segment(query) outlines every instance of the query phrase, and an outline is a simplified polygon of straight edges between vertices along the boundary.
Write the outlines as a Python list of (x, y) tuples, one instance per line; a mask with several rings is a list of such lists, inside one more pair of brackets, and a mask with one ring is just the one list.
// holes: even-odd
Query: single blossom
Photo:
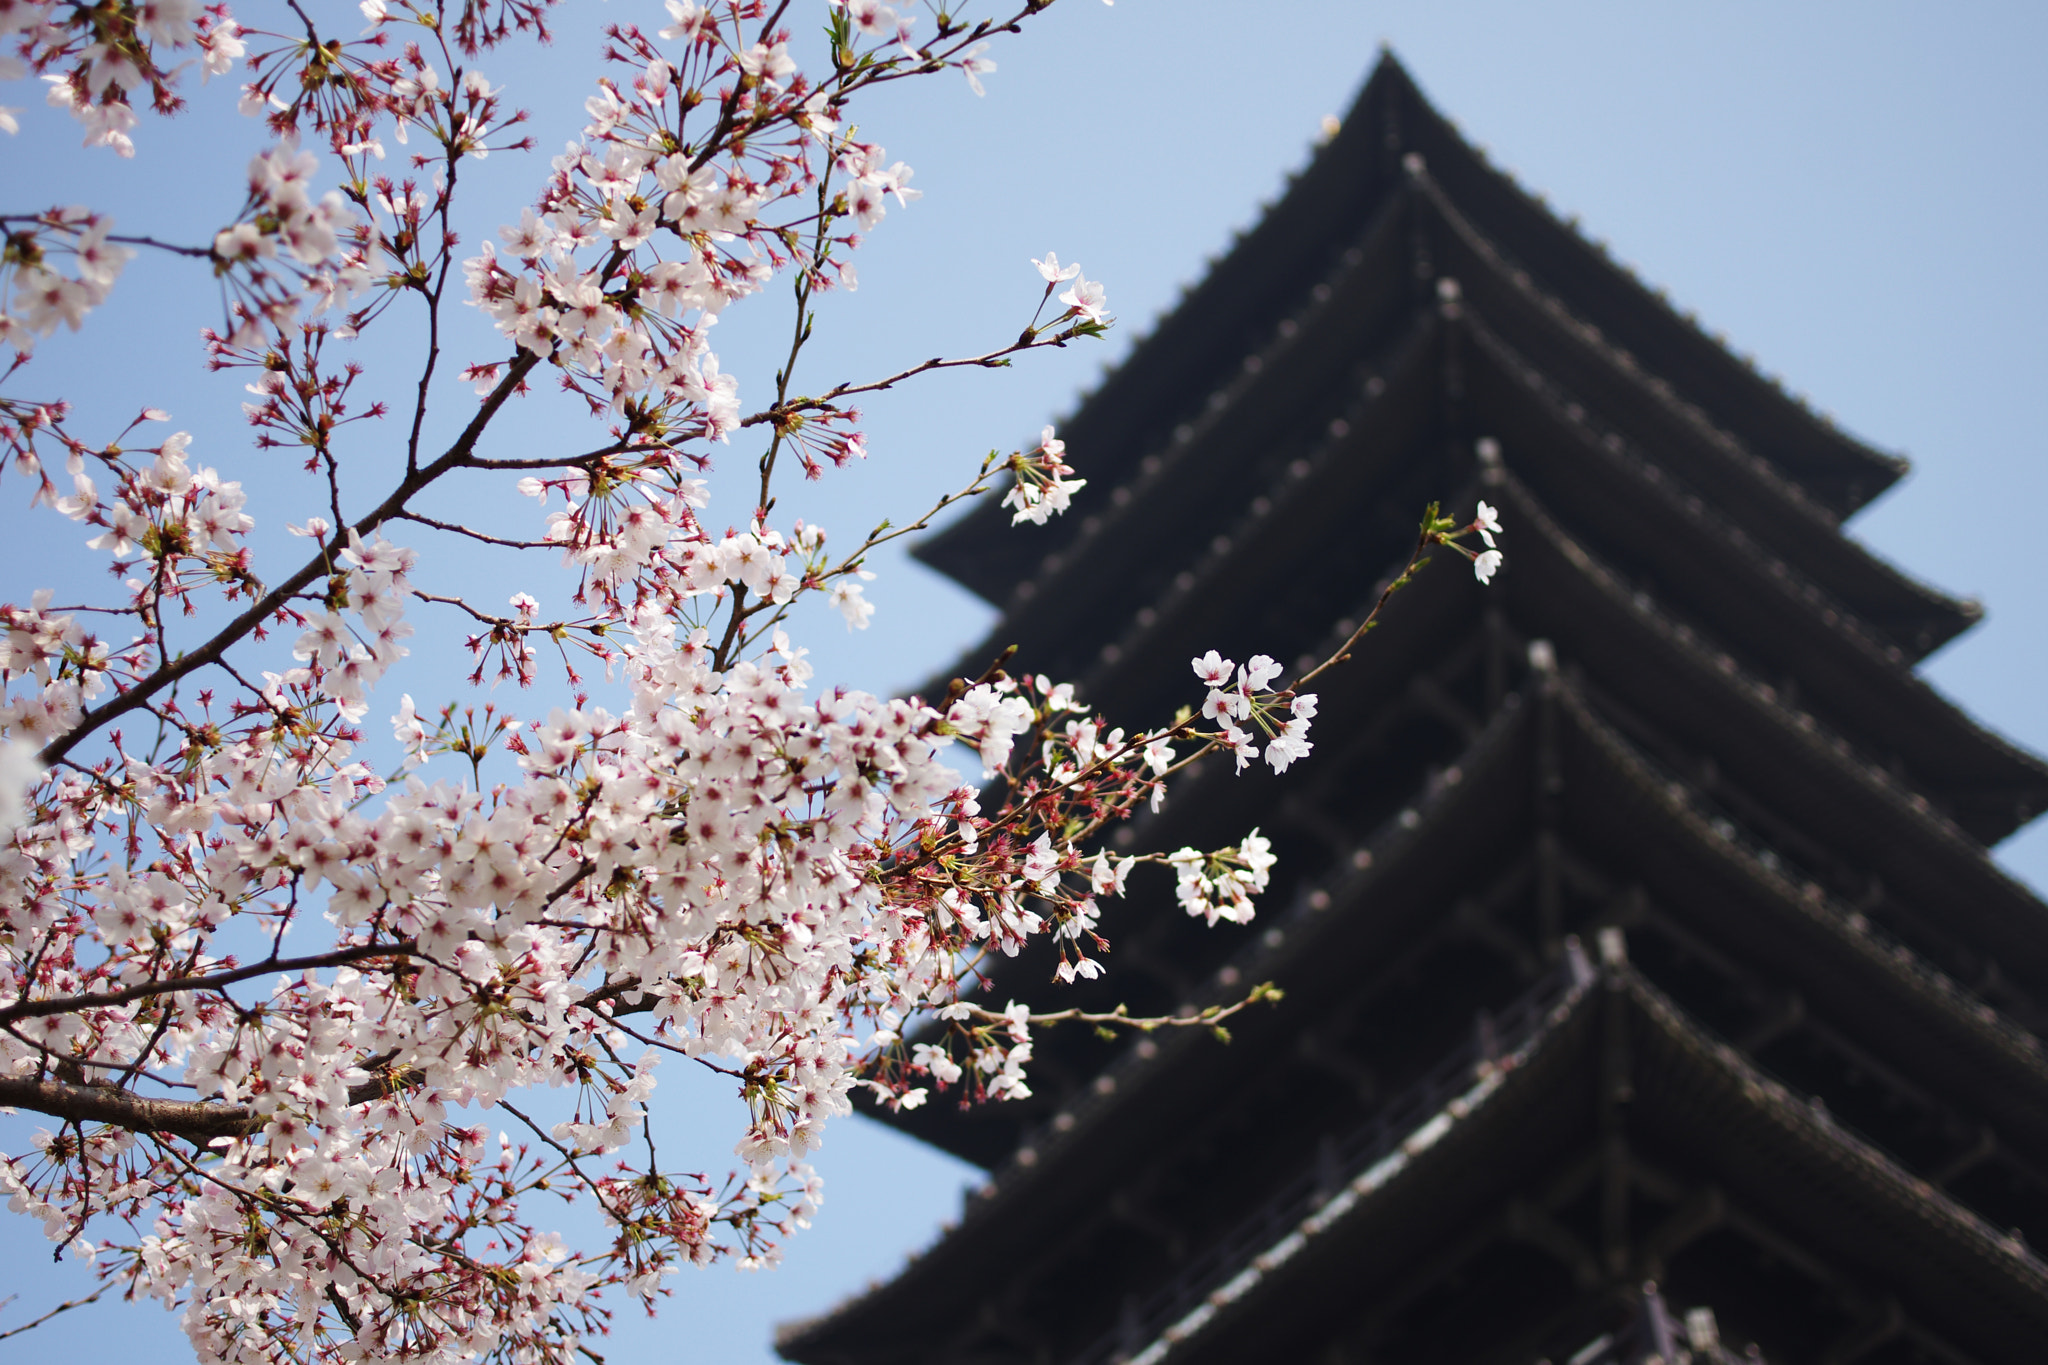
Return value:
[(987, 42), (979, 42), (970, 47), (961, 59), (961, 67), (973, 92), (978, 96), (985, 96), (985, 90), (979, 78), (981, 74), (996, 71), (996, 63), (992, 60), (978, 55), (988, 47)]
[(1197, 678), (1213, 690), (1228, 687), (1237, 667), (1232, 661), (1222, 658), (1216, 650), (1211, 649), (1204, 655), (1192, 661), (1192, 668)]
[(1058, 296), (1060, 302), (1067, 305), (1072, 315), (1086, 321), (1100, 323), (1107, 319), (1105, 294), (1102, 284), (1078, 277), (1074, 284)]
[(1494, 534), (1502, 531), (1497, 510), (1482, 499), (1478, 504), (1476, 517), (1473, 526), (1479, 533), (1486, 546), (1492, 549), (1495, 545)]
[(1081, 268), (1078, 263), (1062, 264), (1055, 252), (1049, 251), (1043, 259), (1034, 258), (1031, 262), (1050, 286), (1077, 277), (1080, 273)]

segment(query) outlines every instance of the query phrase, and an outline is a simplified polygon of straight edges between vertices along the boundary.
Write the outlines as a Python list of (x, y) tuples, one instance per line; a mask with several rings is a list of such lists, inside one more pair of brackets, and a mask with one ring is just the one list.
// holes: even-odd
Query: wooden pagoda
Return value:
[[(1218, 846), (1260, 826), (1282, 859), (1253, 925), (1193, 926), (1162, 891), (1121, 913), (1107, 979), (1068, 990), (1060, 1002), (1162, 1013), (1230, 1000), (1270, 978), (1286, 1000), (1236, 1020), (1230, 1045), (1194, 1029), (1103, 1042), (1083, 1029), (1040, 1036), (1028, 1101), (887, 1117), (991, 1173), (954, 1228), (891, 1281), (779, 1336), (782, 1353), (807, 1365), (1207, 1365), (1211, 1362), (1708, 1362), (2019, 1365), (2048, 1355), (2048, 909), (1985, 854), (2048, 803), (2048, 766), (1979, 727), (1915, 676), (1914, 665), (1979, 615), (1870, 555), (1839, 524), (1904, 472), (1749, 369), (1486, 162), (1384, 57), (1350, 115), (1278, 203), (1064, 427), (1092, 482), (1067, 519), (1013, 533), (983, 504), (920, 552), (1006, 613), (972, 668), (1012, 641), (1034, 670), (1076, 679), (1108, 716), (1142, 722), (1194, 696), (1186, 659), (1208, 648), (1309, 660), (1343, 637), (1403, 556), (1424, 502), (1501, 507), (1508, 564), (1489, 589), (1452, 561), (1424, 573), (1349, 665), (1324, 681), (1314, 756), (1285, 775), (1194, 772), (1124, 847)], [(1048, 959), (1006, 962), (994, 994), (1046, 995)]]

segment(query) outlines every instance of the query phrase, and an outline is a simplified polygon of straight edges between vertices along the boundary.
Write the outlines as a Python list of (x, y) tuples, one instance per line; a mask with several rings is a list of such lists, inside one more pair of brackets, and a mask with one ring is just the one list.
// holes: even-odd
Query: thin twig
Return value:
[(65, 1302), (52, 1309), (41, 1316), (23, 1325), (0, 1333), (0, 1342), (13, 1337), (39, 1326), (62, 1313), (91, 1304), (100, 1298), (111, 1286), (103, 1285), (86, 1297)]
[(842, 383), (814, 397), (802, 397), (782, 403), (743, 418), (737, 425), (744, 427), (784, 422), (792, 415), (829, 406), (842, 398), (887, 390), (921, 374), (944, 369), (975, 367), (993, 368), (1001, 365), (1008, 356), (1032, 349), (1063, 346), (1079, 334), (1070, 328), (1054, 336), (1039, 336), (1028, 333), (1009, 345), (981, 355), (955, 358), (935, 357), (882, 379), (861, 383)]
[[(1104, 1027), (1125, 1027), (1149, 1032), (1162, 1028), (1211, 1026), (1265, 1000), (1278, 1001), (1284, 994), (1269, 982), (1261, 982), (1251, 988), (1245, 997), (1227, 1006), (1210, 1006), (1190, 1015), (1131, 1016), (1122, 1004), (1109, 1012), (1091, 1012), (1076, 1008), (1024, 1016), (1025, 1022), (1035, 1025), (1048, 1025), (1063, 1022), (1082, 1022)], [(973, 1005), (963, 1005), (971, 1017), (993, 1025), (1013, 1022), (1014, 1016)]]

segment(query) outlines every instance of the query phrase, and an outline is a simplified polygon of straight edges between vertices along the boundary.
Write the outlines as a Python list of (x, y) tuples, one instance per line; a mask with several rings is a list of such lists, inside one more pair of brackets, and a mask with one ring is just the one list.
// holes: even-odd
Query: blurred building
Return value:
[[(1112, 970), (1059, 1002), (1163, 1014), (1226, 1002), (1271, 979), (1286, 999), (1233, 1020), (1229, 1045), (1198, 1029), (1102, 1041), (1083, 1028), (1041, 1034), (1029, 1100), (961, 1110), (943, 1101), (887, 1120), (991, 1172), (956, 1227), (890, 1282), (782, 1335), (781, 1351), (806, 1365), (1108, 1365), (1112, 1362), (1722, 1362), (2008, 1365), (2047, 1360), (2048, 1080), (2048, 910), (1985, 853), (2048, 804), (2048, 766), (1977, 726), (1917, 678), (1914, 665), (1979, 615), (1873, 557), (1839, 527), (1905, 471), (1756, 374), (1466, 145), (1389, 56), (1308, 169), (1064, 427), (1090, 485), (1068, 517), (1026, 534), (985, 504), (924, 546), (923, 557), (1006, 610), (975, 671), (1006, 643), (1119, 721), (1152, 722), (1199, 694), (1186, 661), (1210, 648), (1313, 662), (1347, 636), (1405, 557), (1427, 501), (1467, 517), (1482, 497), (1502, 510), (1506, 565), (1490, 588), (1442, 553), (1344, 667), (1323, 678), (1313, 757), (1281, 777), (1218, 766), (1184, 778), (1124, 848), (1217, 847), (1259, 826), (1282, 859), (1253, 925), (1192, 926), (1162, 890), (1111, 916)], [(1047, 997), (1048, 956), (1002, 963), (994, 996)]]

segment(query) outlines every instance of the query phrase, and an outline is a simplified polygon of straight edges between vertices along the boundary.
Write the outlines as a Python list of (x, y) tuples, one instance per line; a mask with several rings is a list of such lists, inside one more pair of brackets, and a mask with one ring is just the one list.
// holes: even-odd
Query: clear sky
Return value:
[[(919, 506), (992, 445), (1013, 446), (1062, 413), (1307, 159), (1321, 118), (1344, 111), (1383, 41), (1391, 43), (1438, 107), (1582, 229), (1860, 437), (1913, 458), (1915, 473), (1851, 525), (1868, 546), (1943, 588), (1983, 599), (1989, 620), (1930, 661), (1927, 677), (1983, 721), (2037, 751), (2048, 749), (2048, 585), (2031, 538), (2047, 502), (2048, 310), (2048, 85), (2038, 74), (2048, 15), (2040, 5), (1371, 3), (1367, 0), (1066, 0), (998, 48), (983, 100), (954, 75), (888, 96), (864, 115), (864, 131), (914, 166), (926, 199), (884, 222), (860, 257), (861, 291), (831, 301), (813, 379), (857, 377), (936, 354), (984, 349), (1014, 335), (1037, 294), (1028, 259), (1052, 247), (1106, 283), (1121, 324), (1111, 344), (1027, 361), (1000, 375), (947, 376), (871, 407), (871, 461), (806, 491), (804, 507), (845, 533)], [(613, 1362), (764, 1362), (771, 1322), (822, 1310), (929, 1239), (974, 1173), (872, 1125), (847, 1121), (827, 1138), (827, 1206), (778, 1272), (689, 1274), (658, 1324), (627, 1323), (605, 1352)], [(252, 130), (229, 115), (170, 130), (145, 122), (134, 166), (78, 150), (67, 127), (37, 107), (0, 151), (0, 197), (9, 212), (74, 201), (114, 210), (123, 229), (197, 240), (232, 214)], [(140, 262), (100, 322), (39, 356), (34, 391), (96, 393), (121, 410), (161, 403), (226, 467), (240, 448), (237, 386), (199, 375), (195, 334), (206, 283), (175, 263)], [(858, 637), (820, 619), (808, 635), (824, 679), (877, 688), (910, 686), (987, 628), (989, 609), (898, 556), (877, 564), (875, 628)], [(554, 52), (486, 64), (535, 115), (550, 150), (579, 117), (598, 22), (660, 15), (640, 0), (569, 0)], [(0, 1359), (94, 1365), (181, 1358), (176, 1320), (156, 1310), (100, 1304), (0, 1348)], [(0, 1219), (1, 1330), (77, 1289), (83, 1278), (51, 1270), (36, 1227)], [(19, 601), (74, 549), (72, 527), (12, 507), (0, 548), (1, 597)], [(680, 1127), (676, 1148), (717, 1166), (736, 1128), (718, 1095), (668, 1069), (658, 1099)], [(736, 317), (719, 341), (745, 386), (765, 384), (764, 331)], [(2037, 887), (2048, 886), (2048, 820), (1999, 849), (2001, 861)], [(480, 181), (515, 218), (528, 168), (496, 156)], [(37, 91), (0, 85), (0, 104), (35, 105)], [(18, 1147), (21, 1125), (0, 1121), (0, 1144)]]

